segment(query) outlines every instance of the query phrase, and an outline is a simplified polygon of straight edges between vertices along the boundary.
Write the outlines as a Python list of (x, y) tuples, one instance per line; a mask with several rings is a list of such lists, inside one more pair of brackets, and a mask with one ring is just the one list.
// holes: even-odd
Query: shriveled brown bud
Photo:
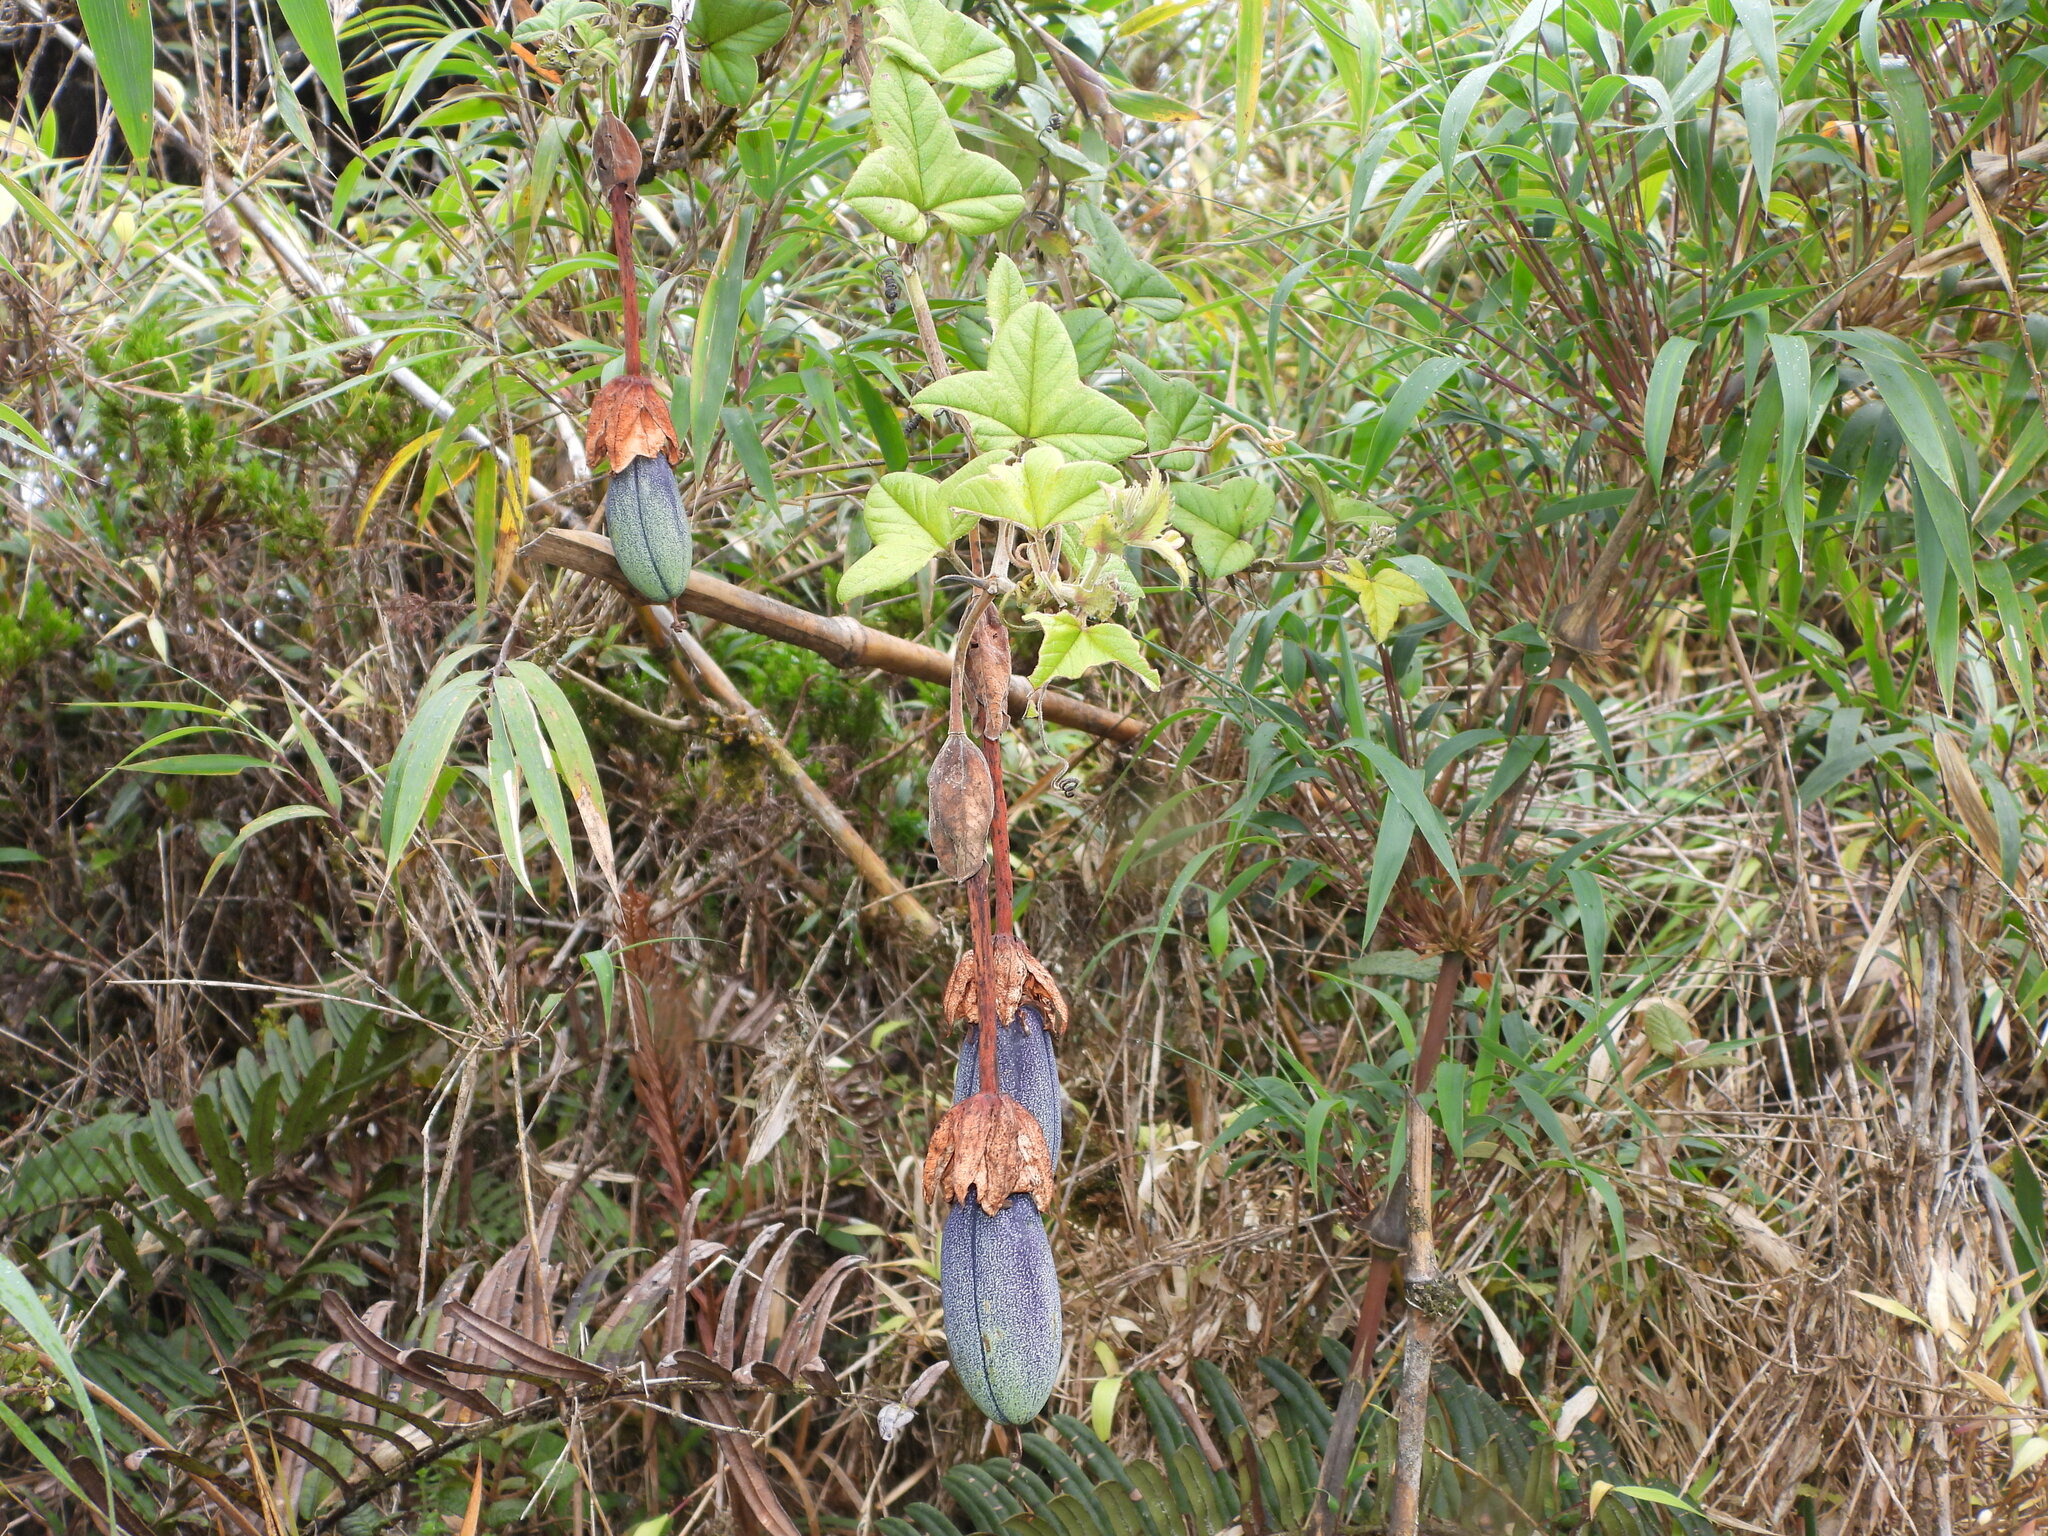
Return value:
[(1013, 1195), (1028, 1195), (1041, 1211), (1049, 1210), (1053, 1185), (1051, 1162), (1043, 1131), (1025, 1106), (999, 1093), (980, 1092), (954, 1106), (939, 1124), (925, 1162), (923, 1176), (926, 1199), (936, 1201), (942, 1197), (952, 1206), (976, 1202), (991, 1216), (998, 1214)]
[(967, 652), (963, 669), (965, 716), (983, 741), (997, 740), (1007, 728), (1010, 720), (1008, 699), (1012, 672), (1011, 650), (1007, 628), (993, 604), (984, 609), (973, 634), (967, 639)]
[(984, 865), (994, 813), (994, 786), (985, 758), (962, 731), (952, 731), (936, 756), (928, 775), (929, 836), (942, 871), (952, 879), (964, 882), (980, 872)]
[(620, 470), (637, 457), (665, 456), (672, 465), (680, 460), (681, 452), (668, 403), (651, 379), (644, 375), (622, 374), (602, 387), (592, 405), (586, 435), (586, 453), (593, 466), (603, 461)]
[(642, 154), (638, 142), (625, 124), (607, 111), (594, 132), (592, 144), (593, 169), (600, 191), (607, 194), (621, 186), (630, 189), (636, 186), (642, 165)]
[[(1052, 974), (1016, 935), (993, 935), (990, 945), (990, 963), (996, 1018), (1005, 1024), (1016, 1020), (1025, 1004), (1037, 1008), (1049, 1033), (1062, 1035), (1069, 1020), (1068, 1006)], [(944, 992), (944, 1014), (949, 1022), (972, 1024), (979, 1020), (977, 988), (980, 961), (972, 949), (962, 954)]]

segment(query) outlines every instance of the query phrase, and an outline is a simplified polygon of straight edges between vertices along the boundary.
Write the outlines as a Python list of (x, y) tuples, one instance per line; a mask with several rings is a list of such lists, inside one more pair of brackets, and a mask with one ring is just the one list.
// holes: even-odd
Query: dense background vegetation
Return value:
[[(0, 167), (0, 903), (0, 1473), (11, 1529), (822, 1531), (1298, 1530), (1328, 1456), (1356, 1527), (1384, 1517), (1393, 1350), (1351, 1347), (1419, 1030), (1445, 953), (1465, 960), (1436, 1085), (1438, 1242), (1465, 1304), (1443, 1347), (1429, 1474), (1430, 1518), (1457, 1529), (2025, 1530), (2048, 1515), (2041, 1345), (2044, 966), (2042, 677), (2045, 11), (2022, 0), (1651, 0), (979, 3), (1015, 68), (1008, 85), (939, 81), (961, 143), (1016, 173), (1027, 210), (997, 235), (899, 249), (847, 207), (877, 51), (939, 19), (812, 0), (700, 0), (678, 76), (658, 6), (160, 5), (151, 52), (126, 6), (19, 0), (8, 13)], [(1004, 251), (1062, 316), (1085, 376), (1142, 415), (1183, 536), (1131, 552), (1125, 617), (1164, 686), (1111, 666), (1067, 685), (1149, 727), (1134, 744), (1033, 723), (1008, 748), (1023, 925), (1074, 1001), (1059, 1222), (1068, 1352), (1054, 1418), (1015, 1461), (946, 1380), (932, 1227), (915, 1172), (953, 1068), (937, 1005), (963, 914), (923, 844), (923, 773), (946, 717), (941, 690), (700, 619), (677, 655), (608, 585), (520, 553), (545, 527), (598, 514), (580, 420), (620, 334), (615, 267), (587, 147), (607, 103), (647, 148), (637, 243), (650, 367), (673, 387), (703, 568), (822, 615), (871, 537), (862, 499), (883, 472), (960, 463), (955, 425), (907, 409), (930, 371), (904, 287), (920, 280), (952, 369), (985, 364), (989, 258)], [(867, 625), (946, 646), (964, 592), (929, 574), (855, 604)], [(453, 678), (490, 675), (537, 711), (507, 815), (498, 715), (431, 708)], [(729, 1389), (653, 1387), (689, 1348), (750, 1372)], [(1368, 1387), (1355, 1463), (1330, 1411), (1354, 1366)], [(765, 1392), (819, 1355), (836, 1396)]]

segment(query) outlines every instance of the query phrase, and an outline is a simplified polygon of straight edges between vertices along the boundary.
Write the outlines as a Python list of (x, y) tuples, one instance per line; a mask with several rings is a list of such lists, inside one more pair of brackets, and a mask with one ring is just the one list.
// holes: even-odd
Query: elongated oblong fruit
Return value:
[(633, 458), (612, 474), (606, 497), (606, 523), (615, 556), (623, 574), (638, 593), (649, 602), (671, 602), (684, 591), (693, 565), (693, 543), (689, 521), (668, 459), (658, 454)]
[(962, 731), (950, 731), (928, 773), (928, 809), (929, 837), (943, 873), (957, 881), (969, 880), (983, 869), (994, 815), (994, 786), (985, 758)]
[[(1022, 1105), (1035, 1119), (1044, 1135), (1050, 1164), (1056, 1169), (1062, 1146), (1061, 1090), (1052, 1040), (1037, 1009), (1027, 1005), (1018, 1010), (1015, 1022), (997, 1025), (997, 1076), (1002, 1092)], [(955, 1103), (961, 1102), (980, 1091), (978, 1025), (969, 1028), (963, 1041), (954, 1086)]]
[(1057, 1381), (1062, 1351), (1062, 1309), (1056, 1270), (1045, 1224), (1030, 1198), (1019, 1195), (992, 1216), (971, 1202), (954, 1206), (945, 1221), (940, 1252), (943, 1315), (953, 1366), (973, 1400), (992, 1420), (1009, 1425), (1027, 1424), (1043, 1410)]

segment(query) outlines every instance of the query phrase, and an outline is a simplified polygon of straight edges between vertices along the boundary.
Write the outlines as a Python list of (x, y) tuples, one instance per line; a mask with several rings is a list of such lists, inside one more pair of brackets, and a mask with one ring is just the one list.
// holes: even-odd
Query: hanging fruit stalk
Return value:
[(672, 467), (681, 457), (669, 406), (654, 382), (643, 374), (632, 227), (642, 155), (636, 140), (623, 123), (607, 112), (594, 133), (592, 155), (595, 177), (609, 212), (619, 273), (624, 353), (623, 372), (603, 387), (592, 404), (585, 449), (592, 464), (609, 463), (612, 473), (606, 496), (606, 524), (621, 571), (639, 594), (651, 603), (670, 603), (686, 589), (693, 561), (692, 532)]
[[(929, 777), (932, 840), (943, 870), (966, 885), (973, 942), (946, 989), (946, 1013), (972, 1017), (955, 1080), (956, 1102), (937, 1129), (925, 1166), (926, 1198), (945, 1197), (948, 1207), (941, 1244), (942, 1299), (954, 1368), (979, 1408), (999, 1423), (1024, 1424), (1039, 1415), (1056, 1381), (1061, 1349), (1061, 1295), (1042, 1213), (1049, 1209), (1059, 1132), (1059, 1088), (1046, 1027), (1052, 1008), (1063, 1025), (1066, 1007), (1041, 965), (1036, 979), (1011, 957), (1023, 948), (1014, 935), (1000, 756), (1009, 678), (1008, 634), (986, 593), (973, 604), (957, 639), (948, 736)], [(992, 931), (989, 851), (994, 846), (994, 904), (1002, 931)], [(966, 737), (970, 719), (981, 742), (978, 750)], [(1024, 1004), (1027, 983), (1038, 1006)]]

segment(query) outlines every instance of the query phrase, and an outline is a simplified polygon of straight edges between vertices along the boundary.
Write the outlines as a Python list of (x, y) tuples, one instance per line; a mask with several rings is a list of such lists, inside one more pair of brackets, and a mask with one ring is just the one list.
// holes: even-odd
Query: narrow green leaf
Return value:
[(1428, 797), (1427, 787), (1418, 771), (1400, 760), (1382, 744), (1369, 740), (1352, 740), (1346, 744), (1370, 762), (1380, 775), (1393, 798), (1415, 823), (1454, 884), (1462, 890), (1461, 867), (1441, 811)]
[(503, 727), (503, 746), (510, 753), (510, 763), (492, 762), (493, 796), (500, 794), (504, 768), (510, 766), (517, 774), (504, 792), (513, 834), (504, 844), (506, 855), (523, 871), (524, 859), (518, 831), (518, 786), (522, 780), (534, 806), (536, 817), (565, 874), (573, 884), (575, 867), (567, 807), (563, 799), (556, 765), (548, 753), (535, 705), (521, 679), (509, 673), (498, 677), (493, 688), (493, 740), (498, 741), (499, 727)]
[(1376, 481), (1400, 443), (1412, 429), (1424, 409), (1448, 380), (1455, 376), (1462, 366), (1461, 360), (1453, 357), (1433, 357), (1420, 364), (1396, 389), (1385, 405), (1373, 429), (1361, 468), (1362, 484), (1369, 485)]
[(1929, 212), (1929, 187), (1933, 163), (1933, 142), (1931, 118), (1925, 91), (1908, 61), (1885, 55), (1880, 76), (1884, 81), (1899, 153), (1902, 193), (1915, 238), (1924, 240)]
[(153, 10), (150, 0), (80, 0), (78, 10), (108, 98), (135, 162), (145, 162), (150, 154), (154, 119), (154, 55)]
[(260, 814), (245, 824), (226, 847), (214, 858), (204, 876), (199, 890), (202, 895), (223, 867), (238, 861), (241, 853), (250, 838), (271, 827), (292, 821), (328, 817), (328, 811), (320, 806), (301, 803), (284, 806)]
[(1778, 380), (1782, 407), (1778, 461), (1781, 503), (1787, 537), (1791, 540), (1797, 564), (1804, 569), (1805, 459), (1811, 424), (1811, 349), (1804, 336), (1772, 334), (1768, 338)]
[(380, 841), (389, 867), (397, 864), (414, 831), (419, 828), (446, 759), (483, 685), (483, 673), (458, 673), (427, 696), (404, 733), (388, 769), (380, 814)]
[(306, 57), (326, 87), (331, 98), (346, 117), (347, 89), (341, 56), (328, 0), (278, 0), (279, 9)]
[(1240, 150), (1249, 142), (1257, 117), (1262, 71), (1267, 48), (1267, 0), (1237, 0), (1237, 35), (1235, 41), (1234, 95), (1236, 127)]
[(701, 464), (719, 424), (732, 369), (745, 283), (746, 259), (750, 246), (756, 210), (744, 204), (732, 218), (701, 305), (692, 349), (691, 446)]
[(533, 663), (524, 660), (511, 662), (508, 670), (522, 682), (546, 730), (558, 773), (568, 786), (596, 862), (615, 896), (619, 887), (605, 805), (596, 767), (580, 723), (570, 703), (554, 680)]
[(1660, 348), (1645, 395), (1643, 433), (1646, 472), (1653, 483), (1660, 486), (1676, 409), (1685, 372), (1700, 343), (1695, 339), (1673, 335)]
[(1462, 77), (1446, 101), (1440, 120), (1438, 145), (1440, 171), (1448, 178), (1473, 114), (1499, 64), (1497, 60), (1477, 67)]

